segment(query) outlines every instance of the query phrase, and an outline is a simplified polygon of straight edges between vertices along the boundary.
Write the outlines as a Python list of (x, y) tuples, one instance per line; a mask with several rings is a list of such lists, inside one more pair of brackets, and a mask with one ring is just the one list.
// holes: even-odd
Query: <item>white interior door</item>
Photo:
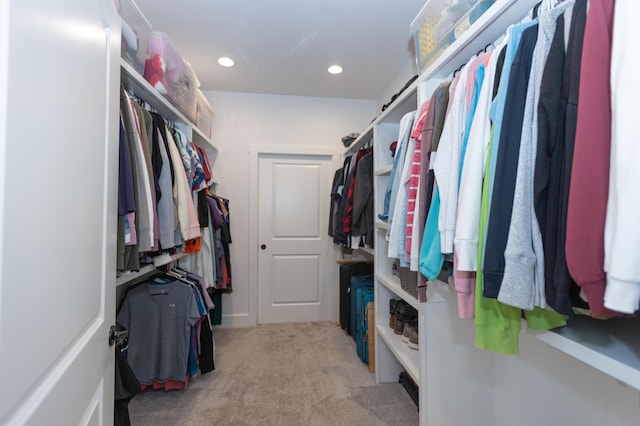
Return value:
[(331, 241), (328, 236), (328, 223), (332, 161), (331, 156), (308, 155), (259, 154), (259, 222), (258, 291), (258, 323), (318, 321), (331, 319), (332, 275), (329, 271)]
[(21, 425), (40, 425), (113, 424), (113, 351), (108, 344), (108, 333), (115, 316), (115, 242), (118, 148), (119, 23), (112, 0), (0, 0), (0, 424)]

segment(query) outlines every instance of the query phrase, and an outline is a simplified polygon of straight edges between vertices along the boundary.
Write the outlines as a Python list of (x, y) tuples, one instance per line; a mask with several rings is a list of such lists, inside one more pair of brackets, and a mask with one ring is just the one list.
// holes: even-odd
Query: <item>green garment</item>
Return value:
[[(495, 299), (483, 298), (483, 289), (482, 256), (488, 219), (488, 213), (490, 201), (489, 190), (489, 179), (484, 179), (483, 186), (478, 242), (478, 250), (475, 297), (476, 348), (490, 350), (501, 354), (510, 355), (518, 354), (518, 340), (521, 321), (521, 309), (504, 304)], [(529, 329), (546, 330), (566, 325), (567, 317), (550, 310), (535, 307), (532, 311), (524, 310)], [(487, 158), (490, 157), (493, 139), (493, 126), (490, 135)], [(484, 177), (489, 176), (490, 161), (486, 162)]]

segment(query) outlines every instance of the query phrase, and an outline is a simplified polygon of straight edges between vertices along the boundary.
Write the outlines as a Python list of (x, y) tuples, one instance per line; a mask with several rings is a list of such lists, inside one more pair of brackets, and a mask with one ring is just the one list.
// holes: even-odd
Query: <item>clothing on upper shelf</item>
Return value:
[[(196, 255), (198, 268), (188, 268), (204, 275), (207, 286), (231, 291), (230, 255), (227, 245), (231, 242), (229, 228), (228, 201), (216, 198), (212, 205), (207, 201), (208, 187), (213, 184), (210, 164), (205, 150), (195, 145), (184, 131), (169, 123), (157, 113), (148, 111), (136, 103), (133, 97), (123, 87), (121, 91), (118, 231), (117, 237), (118, 245), (117, 267), (119, 273), (139, 270), (142, 262), (151, 262), (151, 257), (164, 252), (174, 253), (179, 252)], [(208, 223), (210, 214), (220, 218), (216, 227), (212, 230)], [(202, 256), (203, 239), (207, 255)]]

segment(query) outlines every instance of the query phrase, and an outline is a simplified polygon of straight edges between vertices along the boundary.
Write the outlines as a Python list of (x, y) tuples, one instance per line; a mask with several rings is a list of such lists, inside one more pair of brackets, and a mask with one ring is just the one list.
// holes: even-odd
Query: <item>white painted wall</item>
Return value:
[(340, 140), (343, 135), (365, 129), (376, 114), (376, 103), (372, 100), (302, 97), (245, 93), (206, 91), (205, 95), (214, 109), (213, 140), (221, 148), (213, 169), (214, 177), (221, 181), (217, 193), (230, 199), (232, 244), (230, 245), (233, 277), (233, 294), (223, 296), (222, 325), (234, 327), (250, 326), (256, 324), (257, 288), (250, 288), (249, 277), (249, 250), (258, 248), (249, 246), (249, 146), (259, 144), (279, 146), (287, 145), (296, 146), (300, 145), (334, 147), (340, 152), (344, 149)]

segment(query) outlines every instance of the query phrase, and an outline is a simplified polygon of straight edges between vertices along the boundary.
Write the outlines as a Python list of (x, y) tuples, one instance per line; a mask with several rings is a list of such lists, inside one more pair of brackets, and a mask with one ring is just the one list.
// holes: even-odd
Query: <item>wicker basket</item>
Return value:
[(416, 298), (418, 297), (417, 287), (417, 283), (418, 277), (416, 271), (412, 271), (407, 267), (403, 267), (399, 266), (399, 262), (397, 259), (394, 263), (396, 264), (401, 285), (401, 288), (411, 295)]

